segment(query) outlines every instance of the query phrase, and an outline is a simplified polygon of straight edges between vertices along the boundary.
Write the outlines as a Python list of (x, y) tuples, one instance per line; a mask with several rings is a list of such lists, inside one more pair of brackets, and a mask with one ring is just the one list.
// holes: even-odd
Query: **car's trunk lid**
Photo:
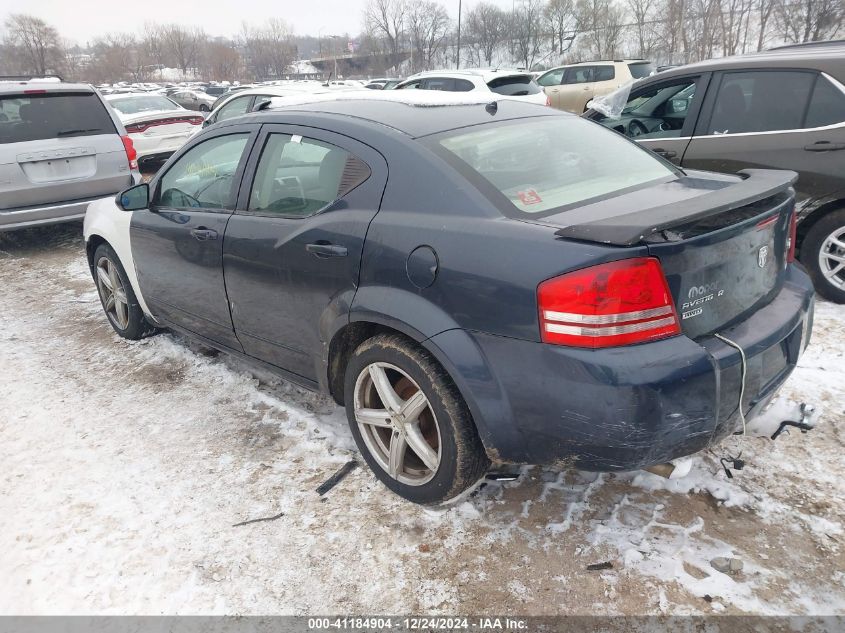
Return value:
[[(712, 333), (741, 319), (771, 300), (781, 288), (785, 274), (791, 214), (794, 206), (794, 193), (791, 187), (797, 176), (793, 172), (748, 170), (738, 178), (691, 172), (683, 178), (632, 192), (571, 211), (543, 218), (544, 222), (560, 227), (556, 234), (561, 237), (623, 247), (646, 246), (650, 254), (660, 259), (685, 333), (692, 338)], [(656, 199), (664, 202), (658, 206), (646, 203)], [(619, 207), (638, 210), (619, 213)]]

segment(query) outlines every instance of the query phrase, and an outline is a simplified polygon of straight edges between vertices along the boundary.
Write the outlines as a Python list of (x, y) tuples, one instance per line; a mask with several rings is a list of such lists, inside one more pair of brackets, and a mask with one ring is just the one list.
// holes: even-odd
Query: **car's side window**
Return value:
[(246, 113), (252, 96), (243, 96), (234, 99), (220, 108), (215, 120), (219, 122), (227, 119), (236, 117)]
[(611, 65), (604, 65), (595, 67), (594, 72), (594, 76), (592, 81), (609, 81), (615, 79), (615, 67)]
[(454, 91), (454, 80), (450, 78), (427, 78), (422, 83), (420, 87), (426, 90), (449, 91)]
[(593, 81), (594, 71), (594, 67), (574, 67), (567, 70), (563, 83), (566, 84), (573, 84), (588, 83)]
[(162, 177), (159, 183), (156, 206), (174, 208), (233, 209), (235, 200), (234, 178), (249, 137), (249, 133), (239, 133), (211, 138), (193, 147), (177, 160)]
[(562, 68), (550, 72), (542, 76), (538, 81), (539, 85), (546, 87), (561, 85), (566, 68)]
[(686, 77), (671, 83), (664, 83), (634, 92), (623, 108), (620, 120), (613, 119), (601, 120), (604, 125), (622, 131), (628, 136), (642, 140), (652, 138), (676, 138), (681, 136), (688, 115), (696, 97), (697, 78)]
[(845, 93), (823, 76), (819, 76), (816, 82), (807, 112), (804, 128), (820, 127), (845, 122)]
[(722, 78), (708, 129), (708, 134), (727, 134), (801, 129), (814, 77), (813, 73), (796, 71), (741, 71), (725, 73)]
[(421, 85), (421, 80), (417, 80), (410, 83), (409, 83), (397, 88), (398, 89), (420, 89)]
[(461, 79), (454, 79), (454, 84), (453, 91), (459, 92), (463, 92), (472, 91), (475, 87), (473, 83), (467, 80)]
[(258, 163), (247, 210), (256, 214), (292, 217), (306, 217), (314, 214), (348, 193), (368, 179), (371, 172), (365, 163), (345, 150), (327, 143), (297, 135), (281, 134), (270, 134), (265, 143)]

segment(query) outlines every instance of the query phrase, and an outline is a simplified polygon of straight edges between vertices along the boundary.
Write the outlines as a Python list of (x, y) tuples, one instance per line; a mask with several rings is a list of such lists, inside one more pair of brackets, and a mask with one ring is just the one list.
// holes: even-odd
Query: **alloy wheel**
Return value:
[(845, 289), (845, 227), (839, 227), (826, 237), (821, 246), (819, 253), (819, 265), (822, 273), (828, 282), (839, 289)]
[(417, 486), (425, 484), (436, 475), (441, 459), (441, 438), (436, 416), (428, 399), (417, 383), (406, 373), (394, 365), (383, 362), (376, 362), (365, 367), (357, 378), (354, 391), (354, 407), (355, 419), (365, 444), (374, 459), (393, 479), (408, 485)]
[(125, 289), (122, 283), (115, 264), (107, 257), (101, 257), (96, 264), (97, 286), (106, 314), (115, 326), (121, 330), (125, 330), (129, 324), (129, 308)]

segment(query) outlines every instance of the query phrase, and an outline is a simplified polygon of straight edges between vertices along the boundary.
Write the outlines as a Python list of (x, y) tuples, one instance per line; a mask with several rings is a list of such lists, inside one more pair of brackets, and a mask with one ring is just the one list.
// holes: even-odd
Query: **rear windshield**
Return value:
[(11, 143), (67, 137), (88, 136), (103, 134), (115, 134), (116, 130), (111, 118), (98, 96), (92, 93), (54, 93), (44, 94), (13, 95), (0, 97), (0, 143)]
[(522, 96), (540, 93), (541, 89), (536, 83), (531, 75), (515, 75), (513, 76), (499, 77), (489, 81), (487, 85), (493, 92), (504, 95), (511, 96)]
[(110, 105), (123, 114), (128, 115), (132, 115), (145, 112), (166, 110), (181, 109), (176, 103), (163, 96), (149, 95), (151, 96), (144, 96), (121, 99), (114, 99), (109, 101)]
[(620, 192), (673, 178), (678, 171), (635, 143), (604, 127), (576, 117), (552, 116), (519, 121), (487, 124), (463, 133), (449, 133), (439, 139), (439, 145), (447, 151), (446, 155), (460, 160), (449, 160), (495, 202), (502, 203), (505, 214), (515, 210), (519, 213), (532, 215), (562, 211), (562, 207), (582, 204), (593, 199), (609, 197)]
[(636, 62), (628, 64), (632, 77), (636, 79), (647, 77), (656, 72), (654, 64), (647, 62)]

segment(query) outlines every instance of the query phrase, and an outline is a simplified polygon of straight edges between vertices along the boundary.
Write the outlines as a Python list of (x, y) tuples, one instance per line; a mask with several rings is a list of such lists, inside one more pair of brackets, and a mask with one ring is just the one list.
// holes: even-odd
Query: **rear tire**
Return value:
[(382, 334), (363, 342), (354, 352), (346, 368), (344, 390), (348, 422), (359, 450), (373, 472), (389, 489), (409, 501), (422, 504), (435, 504), (450, 500), (474, 485), (486, 472), (489, 462), (465, 402), (447, 373), (429, 353), (404, 336), (392, 334)]
[(804, 238), (801, 248), (800, 260), (807, 269), (813, 281), (816, 291), (825, 298), (839, 304), (845, 303), (845, 208), (827, 214), (813, 225)]
[(138, 340), (155, 332), (156, 328), (149, 324), (119, 259), (111, 246), (104, 243), (96, 248), (93, 259), (94, 265), (93, 273), (102, 305), (110, 324), (117, 334), (126, 339)]

